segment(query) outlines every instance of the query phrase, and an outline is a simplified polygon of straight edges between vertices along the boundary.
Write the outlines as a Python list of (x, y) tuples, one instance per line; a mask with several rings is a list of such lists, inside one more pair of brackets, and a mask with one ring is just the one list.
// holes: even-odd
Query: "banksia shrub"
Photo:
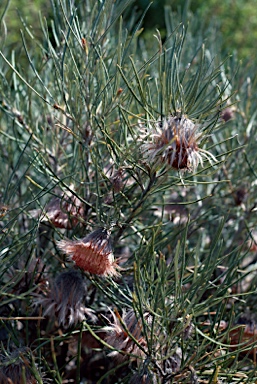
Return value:
[(130, 0), (91, 0), (85, 1), (51, 0), (44, 7), (36, 24), (37, 35), (21, 14), (21, 37), (14, 48), (9, 45), (9, 2), (0, 7), (1, 36), (0, 55), (0, 142), (1, 164), (0, 193), (0, 378), (6, 382), (109, 384), (122, 383), (241, 383), (257, 382), (254, 340), (256, 334), (253, 323), (242, 322), (242, 313), (254, 314), (256, 301), (256, 126), (256, 97), (255, 64), (239, 69), (235, 58), (228, 58), (219, 48), (220, 37), (214, 24), (208, 23), (186, 9), (179, 13), (166, 6), (164, 11), (165, 29), (144, 31), (144, 20), (148, 14), (148, 7), (141, 15)]

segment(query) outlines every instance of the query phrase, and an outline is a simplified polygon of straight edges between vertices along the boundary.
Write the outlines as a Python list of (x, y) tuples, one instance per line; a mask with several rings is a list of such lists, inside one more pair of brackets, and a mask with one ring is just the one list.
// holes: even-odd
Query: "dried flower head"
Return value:
[(151, 373), (146, 370), (141, 371), (143, 372), (135, 372), (130, 379), (129, 384), (157, 384), (157, 380), (155, 380), (155, 378)]
[[(45, 277), (45, 273), (48, 269), (41, 259), (37, 258), (33, 258), (28, 262), (20, 258), (17, 262), (15, 266), (13, 265), (8, 269), (7, 274), (7, 278), (15, 282), (12, 287), (12, 293), (18, 297), (21, 293), (27, 292), (32, 287), (36, 288), (34, 292), (38, 292), (42, 290), (46, 286), (47, 282)], [(21, 271), (24, 271), (19, 279), (15, 279), (17, 276), (17, 274), (21, 274)], [(17, 299), (17, 302), (21, 303), (23, 301)]]
[(238, 206), (242, 205), (245, 200), (246, 200), (248, 192), (247, 194), (247, 192), (246, 188), (242, 187), (238, 189), (234, 192), (234, 196), (235, 204)]
[(221, 113), (221, 118), (226, 122), (232, 119), (233, 119), (235, 110), (235, 106), (234, 108), (232, 107), (228, 107), (224, 109)]
[(231, 347), (234, 349), (238, 348), (237, 344), (244, 343), (246, 346), (250, 346), (244, 351), (241, 352), (248, 355), (252, 355), (256, 356), (256, 350), (257, 328), (257, 318), (256, 313), (252, 313), (249, 308), (246, 308), (245, 312), (241, 314), (237, 321), (236, 327), (231, 329), (229, 333)]
[[(101, 329), (101, 331), (105, 331), (106, 335), (104, 339), (108, 344), (117, 350), (109, 353), (109, 356), (113, 357), (118, 363), (122, 362), (128, 359), (130, 354), (132, 359), (136, 356), (140, 357), (144, 356), (144, 351), (138, 346), (146, 347), (146, 342), (142, 334), (142, 322), (136, 318), (135, 314), (133, 310), (128, 311), (123, 313), (122, 317), (117, 313), (111, 312), (113, 319), (113, 323)], [(146, 322), (151, 322), (151, 317), (148, 312), (145, 315)]]
[(68, 191), (63, 194), (63, 197), (56, 197), (51, 200), (47, 205), (45, 209), (44, 215), (42, 216), (41, 221), (49, 221), (53, 226), (57, 228), (72, 229), (76, 225), (83, 219), (84, 215), (84, 209), (81, 200), (76, 197), (72, 192)]
[(170, 357), (163, 361), (163, 371), (167, 374), (173, 374), (179, 371), (180, 369), (182, 358), (182, 349), (178, 346), (177, 346), (174, 351), (174, 352)]
[(0, 384), (37, 384), (38, 382), (32, 372), (37, 368), (31, 366), (30, 355), (31, 353), (29, 348), (19, 348), (9, 354), (5, 356), (1, 355), (0, 358)]
[(85, 307), (84, 303), (86, 298), (87, 289), (83, 277), (79, 271), (69, 270), (59, 274), (51, 285), (47, 297), (43, 298), (39, 298), (36, 302), (36, 304), (41, 304), (44, 309), (43, 315), (46, 316), (55, 314), (58, 320), (59, 325), (67, 328), (84, 320), (85, 315), (89, 316), (94, 322), (95, 318), (94, 311)]
[(115, 173), (113, 177), (111, 179), (112, 187), (114, 192), (117, 193), (121, 191), (124, 186), (123, 178), (124, 172), (125, 171), (121, 168), (119, 168)]
[(104, 228), (100, 228), (91, 233), (84, 238), (79, 240), (71, 241), (73, 240), (62, 240), (58, 242), (58, 248), (68, 255), (69, 255), (78, 267), (85, 271), (95, 274), (103, 276), (115, 276), (119, 275), (117, 269), (120, 269), (115, 262), (110, 240), (110, 231)]
[(200, 163), (203, 167), (203, 158), (207, 158), (211, 164), (217, 161), (212, 154), (198, 147), (201, 138), (201, 134), (198, 130), (198, 127), (189, 119), (182, 115), (183, 116), (170, 116), (159, 121), (149, 128), (151, 131), (144, 135), (143, 139), (147, 140), (151, 139), (151, 142), (143, 144), (143, 151), (144, 157), (148, 158), (151, 161), (156, 161), (162, 163), (166, 163), (175, 169), (182, 171), (195, 171), (199, 164)]

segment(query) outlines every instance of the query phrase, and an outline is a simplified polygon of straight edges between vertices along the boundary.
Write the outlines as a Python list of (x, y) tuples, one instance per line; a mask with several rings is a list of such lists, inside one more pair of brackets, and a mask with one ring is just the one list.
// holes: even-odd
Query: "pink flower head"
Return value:
[(200, 163), (203, 167), (203, 157), (207, 158), (210, 163), (217, 161), (212, 154), (200, 148), (199, 145), (201, 135), (198, 131), (198, 127), (189, 119), (182, 115), (181, 117), (175, 116), (176, 117), (170, 116), (159, 121), (155, 125), (150, 127), (151, 131), (149, 132), (143, 137), (144, 141), (150, 138), (150, 142), (143, 144), (143, 149), (144, 157), (147, 157), (151, 161), (156, 161), (161, 163), (165, 163), (175, 169), (184, 171), (186, 170), (191, 171), (195, 171), (199, 164)]
[(72, 259), (78, 267), (87, 272), (98, 275), (105, 276), (118, 276), (119, 274), (117, 270), (119, 268), (115, 262), (110, 240), (110, 231), (104, 228), (100, 228), (91, 233), (84, 238), (79, 240), (62, 240), (58, 242), (58, 248), (71, 257), (71, 261)]

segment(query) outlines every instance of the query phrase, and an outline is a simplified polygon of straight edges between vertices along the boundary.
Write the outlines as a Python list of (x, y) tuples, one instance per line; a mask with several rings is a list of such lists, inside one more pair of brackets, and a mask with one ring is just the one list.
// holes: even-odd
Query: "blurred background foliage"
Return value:
[[(226, 0), (222, 1), (216, 0), (193, 0), (188, 2), (181, 0), (161, 0), (154, 1), (145, 19), (145, 26), (148, 28), (156, 27), (162, 30), (165, 26), (164, 15), (164, 6), (171, 6), (173, 11), (183, 8), (186, 3), (190, 10), (203, 21), (203, 28), (207, 28), (211, 23), (216, 24), (217, 32), (222, 34), (222, 42), (221, 49), (228, 53), (232, 53), (236, 50), (239, 59), (254, 59), (254, 49), (257, 36), (257, 9), (255, 0)], [(149, 0), (138, 0), (136, 3), (140, 9), (144, 9), (149, 4)]]
[[(255, 48), (257, 36), (257, 9), (255, 0), (226, 0), (222, 1), (216, 0), (194, 0), (190, 1), (178, 0), (154, 0), (145, 17), (143, 22), (143, 26), (146, 34), (151, 34), (154, 29), (158, 28), (161, 32), (162, 37), (165, 38), (165, 21), (164, 10), (166, 6), (171, 7), (172, 11), (183, 10), (186, 6), (202, 23), (202, 29), (208, 29), (211, 23), (216, 29), (213, 33), (222, 36), (220, 48), (226, 54), (236, 54), (240, 60), (255, 60), (254, 48)], [(10, 48), (16, 48), (21, 44), (20, 32), (22, 19), (26, 22), (27, 26), (31, 28), (35, 37), (39, 37), (42, 32), (38, 14), (39, 10), (47, 19), (51, 18), (52, 7), (49, 0), (33, 0), (29, 1), (23, 0), (11, 0), (9, 6), (8, 12), (5, 20), (8, 27), (8, 38), (6, 44)], [(147, 7), (151, 2), (148, 0), (136, 0), (133, 4), (137, 7), (138, 13), (138, 17)], [(1, 15), (7, 3), (6, 1), (2, 1), (0, 5), (0, 11)]]

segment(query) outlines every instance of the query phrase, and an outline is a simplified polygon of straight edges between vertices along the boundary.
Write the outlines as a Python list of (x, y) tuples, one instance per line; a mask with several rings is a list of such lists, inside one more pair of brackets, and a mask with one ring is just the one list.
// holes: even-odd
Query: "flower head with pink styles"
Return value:
[(148, 132), (143, 137), (144, 143), (142, 146), (142, 151), (145, 159), (146, 159), (168, 165), (175, 169), (182, 171), (195, 171), (199, 164), (203, 165), (203, 159), (206, 158), (211, 163), (217, 161), (215, 157), (209, 152), (199, 147), (202, 134), (199, 130), (197, 125), (183, 115), (179, 116), (170, 116), (162, 119), (154, 124), (151, 125)]
[(71, 260), (75, 262), (76, 266), (87, 272), (98, 275), (105, 276), (119, 276), (118, 270), (119, 268), (114, 260), (114, 256), (110, 240), (110, 231), (104, 228), (100, 228), (91, 233), (84, 238), (77, 240), (62, 240), (58, 242), (58, 248), (68, 255), (69, 255)]

